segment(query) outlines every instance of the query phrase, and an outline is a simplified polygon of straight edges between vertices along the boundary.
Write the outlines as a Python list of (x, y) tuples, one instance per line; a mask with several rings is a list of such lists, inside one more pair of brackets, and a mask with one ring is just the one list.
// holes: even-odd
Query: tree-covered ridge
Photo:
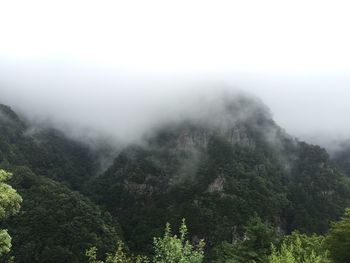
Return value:
[[(87, 146), (69, 139), (62, 133), (52, 129), (38, 129), (23, 121), (7, 106), (0, 107), (0, 167), (15, 173), (11, 183), (24, 198), (23, 207), (17, 216), (8, 220), (6, 224), (13, 239), (13, 250), (9, 256), (14, 255), (16, 262), (87, 262), (83, 252), (88, 248), (95, 246), (98, 252), (96, 260), (100, 260), (105, 253), (113, 253), (116, 243), (124, 237), (126, 253), (151, 256), (154, 247), (152, 239), (163, 235), (163, 226), (168, 222), (177, 229), (182, 218), (186, 218), (190, 233), (188, 239), (191, 245), (204, 238), (206, 244), (203, 262), (267, 262), (269, 256), (282, 259), (297, 251), (298, 239), (293, 239), (293, 246), (282, 237), (298, 229), (301, 233), (298, 238), (304, 240), (302, 234), (326, 234), (331, 221), (338, 220), (346, 207), (350, 207), (350, 191), (349, 178), (331, 162), (326, 151), (320, 147), (301, 142), (290, 137), (273, 121), (267, 109), (259, 103), (245, 98), (234, 102), (229, 101), (209, 118), (191, 119), (165, 125), (147, 136), (143, 144), (129, 146), (115, 156), (114, 162), (107, 171), (98, 174), (98, 153)], [(276, 247), (272, 255), (271, 243)]]
[(330, 158), (326, 151), (318, 146), (309, 145), (305, 143), (301, 143), (298, 157), (292, 170), (292, 173), (288, 183), (289, 189), (288, 195), (292, 205), (287, 210), (288, 228), (289, 231), (296, 229), (309, 233), (325, 233), (329, 227), (329, 222), (338, 218), (343, 212), (345, 208), (350, 206), (350, 181), (341, 171), (331, 164)]
[(38, 127), (33, 127), (29, 124), (23, 121), (7, 106), (2, 106), (0, 109), (0, 166), (6, 168), (16, 165), (28, 167), (37, 174), (45, 176), (64, 183), (74, 189), (79, 189), (85, 181), (96, 173), (99, 167), (97, 156), (85, 145), (67, 138), (63, 133), (53, 129)]
[(350, 188), (348, 178), (332, 164), (326, 151), (318, 146), (310, 145), (292, 138), (276, 125), (263, 107), (259, 112), (259, 105), (253, 104), (253, 110), (249, 111), (249, 101), (244, 100), (243, 111), (236, 119), (234, 112), (239, 111), (239, 107), (228, 105), (228, 111), (221, 120), (207, 124), (201, 120), (171, 124), (161, 129), (147, 140), (146, 146), (131, 146), (119, 154), (110, 168), (103, 174), (91, 181), (84, 192), (119, 218), (128, 246), (138, 252), (148, 252), (151, 238), (161, 233), (161, 227), (168, 221), (175, 225), (185, 216), (194, 238), (202, 238), (206, 240), (208, 251), (222, 242), (236, 242), (244, 238), (244, 226), (255, 215), (271, 224), (282, 232), (287, 233), (297, 230), (307, 233), (324, 233), (328, 230), (329, 222), (338, 219), (346, 207), (350, 206)]
[(9, 182), (20, 193), (24, 200), (22, 208), (18, 215), (3, 222), (12, 237), (12, 251), (3, 259), (14, 257), (16, 262), (85, 262), (84, 250), (95, 245), (102, 254), (113, 250), (115, 243), (122, 238), (117, 220), (94, 204), (84, 196), (71, 190), (81, 188), (88, 177), (92, 176), (97, 168), (97, 161), (86, 146), (68, 139), (62, 133), (53, 130), (43, 129), (33, 132), (31, 126), (22, 120), (7, 106), (0, 106), (0, 168), (5, 168), (15, 174)]

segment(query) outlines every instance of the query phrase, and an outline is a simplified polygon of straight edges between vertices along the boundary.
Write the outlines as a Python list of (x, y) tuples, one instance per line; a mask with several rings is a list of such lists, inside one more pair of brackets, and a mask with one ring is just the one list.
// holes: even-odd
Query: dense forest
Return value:
[[(1, 262), (88, 262), (92, 263), (131, 262), (194, 262), (232, 263), (237, 262), (350, 262), (350, 201), (350, 147), (346, 147), (330, 157), (326, 150), (319, 146), (300, 141), (290, 136), (274, 122), (268, 109), (258, 100), (243, 96), (223, 101), (219, 111), (206, 118), (191, 118), (165, 124), (146, 136), (142, 143), (125, 146), (112, 152), (91, 147), (82, 141), (74, 141), (61, 131), (51, 128), (38, 127), (18, 115), (8, 106), (0, 105), (0, 217), (1, 221), (0, 248)], [(107, 167), (101, 164), (105, 156), (116, 153), (111, 164)]]

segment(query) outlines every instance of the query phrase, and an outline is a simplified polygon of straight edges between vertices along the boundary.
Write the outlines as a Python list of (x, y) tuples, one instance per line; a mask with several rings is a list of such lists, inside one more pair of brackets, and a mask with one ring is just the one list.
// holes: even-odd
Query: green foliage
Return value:
[[(153, 254), (152, 263), (200, 263), (203, 261), (204, 253), (204, 241), (200, 240), (197, 247), (193, 247), (187, 239), (187, 227), (184, 218), (179, 230), (180, 236), (172, 235), (169, 222), (166, 225), (164, 237), (154, 238), (153, 245)], [(108, 253), (106, 259), (103, 261), (97, 259), (97, 250), (94, 246), (86, 251), (86, 255), (89, 259), (89, 263), (148, 263), (150, 262), (147, 257), (141, 256), (128, 256), (124, 248), (124, 244), (120, 241), (114, 254)]]
[(341, 145), (336, 151), (332, 153), (332, 160), (339, 168), (343, 170), (348, 177), (350, 177), (350, 140), (345, 140), (347, 141), (342, 141), (340, 145), (339, 143), (339, 147)]
[(87, 250), (86, 253), (87, 258), (88, 256), (89, 263), (147, 263), (149, 262), (147, 258), (147, 257), (138, 256), (134, 257), (132, 256), (128, 256), (126, 252), (125, 251), (124, 244), (120, 241), (119, 240), (116, 251), (114, 254), (108, 253), (106, 258), (105, 261), (99, 260), (97, 258), (97, 248), (93, 247)]
[(257, 216), (250, 218), (247, 224), (244, 228), (244, 233), (242, 238), (236, 238), (233, 243), (224, 242), (214, 248), (212, 252), (208, 257), (207, 262), (221, 263), (222, 262), (266, 262), (268, 256), (271, 252), (271, 244), (277, 244), (280, 239), (280, 234), (277, 233), (273, 226), (266, 222), (265, 223)]
[(13, 166), (26, 166), (36, 173), (64, 183), (74, 189), (80, 189), (85, 181), (96, 173), (99, 168), (98, 153), (93, 153), (86, 145), (69, 139), (57, 130), (34, 127), (29, 127), (8, 107), (0, 104), (0, 167), (4, 168), (8, 170)]
[[(19, 211), (22, 201), (21, 196), (9, 185), (4, 182), (11, 178), (12, 174), (0, 169), (0, 219), (3, 220), (15, 214)], [(0, 232), (0, 257), (10, 252), (12, 244), (11, 243), (12, 239), (7, 230), (1, 229)]]
[(12, 245), (11, 243), (12, 239), (10, 235), (9, 235), (7, 230), (2, 229), (1, 231), (0, 229), (0, 256), (2, 256), (10, 252)]
[(8, 180), (12, 177), (12, 174), (4, 171), (5, 170), (0, 170), (0, 219), (3, 219), (15, 214), (19, 211), (22, 201), (22, 199), (15, 189), (14, 189), (9, 185), (5, 183), (4, 182)]
[(330, 231), (327, 237), (327, 243), (332, 259), (337, 263), (343, 263), (350, 262), (350, 209), (346, 209), (344, 214), (340, 221), (332, 223)]
[[(163, 226), (167, 221), (176, 226), (184, 216), (191, 230), (190, 241), (202, 237), (206, 240), (207, 262), (214, 258), (218, 262), (264, 262), (271, 249), (270, 242), (277, 247), (278, 239), (275, 229), (289, 233), (296, 229), (304, 233), (327, 233), (329, 221), (338, 219), (346, 207), (350, 206), (350, 180), (333, 166), (326, 151), (322, 148), (293, 140), (274, 123), (265, 109), (245, 99), (236, 105), (227, 105), (227, 115), (234, 118), (243, 110), (249, 118), (232, 123), (230, 119), (225, 125), (219, 127), (198, 123), (186, 122), (166, 127), (148, 139), (148, 147), (127, 146), (116, 158), (109, 170), (98, 175), (99, 152), (66, 138), (62, 133), (48, 129), (32, 129), (25, 123), (7, 106), (0, 105), (0, 167), (16, 173), (11, 183), (25, 199), (19, 216), (8, 218), (17, 203), (4, 198), (0, 200), (4, 208), (0, 213), (5, 218), (4, 225), (11, 232), (13, 246), (12, 253), (18, 262), (84, 262), (85, 256), (80, 252), (89, 247), (97, 247), (88, 254), (96, 259), (113, 250), (123, 231), (128, 251), (149, 256), (153, 253), (152, 238), (161, 235)], [(183, 254), (190, 244), (172, 235), (169, 229), (163, 238), (155, 240), (159, 253), (167, 256), (187, 258)], [(348, 247), (347, 242), (338, 246), (344, 238), (340, 233), (346, 233), (345, 228), (338, 232), (333, 230), (329, 243), (335, 254), (339, 251), (344, 254)], [(119, 245), (116, 254), (110, 254), (106, 260), (137, 260), (126, 255), (123, 246)], [(288, 242), (283, 250), (275, 250), (273, 254), (277, 257), (281, 252), (295, 256), (296, 245), (291, 248)], [(6, 231), (0, 232), (6, 252), (10, 247), (11, 239)], [(10, 195), (15, 193), (2, 182), (1, 189)], [(313, 247), (316, 258), (322, 254)], [(90, 198), (101, 206), (94, 204), (82, 194)], [(122, 232), (118, 226), (117, 219), (121, 226)]]
[[(23, 154), (29, 168), (31, 168), (35, 173), (64, 183), (75, 190), (81, 189), (85, 181), (86, 181), (96, 173), (98, 168), (98, 158), (92, 153), (88, 147), (80, 143), (68, 139), (60, 132), (52, 130), (42, 130), (44, 131), (39, 131), (30, 136), (29, 136), (18, 145), (18, 150)], [(17, 165), (23, 165), (23, 163), (17, 163)]]
[(338, 219), (342, 214), (345, 208), (350, 206), (350, 180), (331, 165), (328, 154), (325, 150), (318, 146), (309, 145), (305, 143), (300, 143), (298, 149), (297, 158), (291, 172), (291, 176), (288, 182), (288, 198), (290, 201), (290, 205), (287, 210), (286, 216), (287, 224), (287, 231), (292, 231), (296, 229), (308, 233), (317, 233), (321, 234), (326, 233), (329, 227), (329, 222)]
[(53, 262), (57, 263), (62, 262), (83, 262), (85, 258), (83, 251), (89, 247), (96, 246), (102, 254), (112, 250), (114, 245), (121, 236), (118, 227), (109, 214), (104, 212), (90, 201), (82, 195), (72, 191), (62, 184), (34, 174), (26, 167), (16, 167), (12, 182), (24, 198), (23, 206), (19, 215), (6, 222), (8, 228), (13, 234), (13, 248), (12, 253), (18, 263), (37, 262)]
[(199, 243), (197, 248), (195, 249), (186, 238), (188, 233), (186, 225), (184, 219), (179, 229), (180, 237), (173, 235), (170, 228), (170, 224), (166, 225), (164, 237), (160, 238), (154, 238), (154, 252), (153, 263), (201, 263), (203, 259), (204, 255), (203, 249), (204, 247), (204, 242), (202, 239)]
[(205, 257), (205, 262), (220, 263), (235, 263), (239, 262), (237, 259), (241, 257), (238, 255), (237, 248), (234, 244), (230, 243), (229, 243), (225, 241), (220, 244), (216, 245), (210, 252), (210, 254), (206, 254)]
[[(240, 143), (233, 144), (225, 135), (209, 132), (207, 128), (196, 127), (175, 129), (169, 129), (151, 139), (149, 148), (129, 147), (116, 158), (114, 163), (107, 171), (90, 182), (84, 192), (118, 218), (121, 224), (127, 245), (135, 252), (148, 254), (151, 250), (150, 240), (161, 232), (159, 226), (168, 222), (175, 224), (185, 216), (193, 235), (205, 238), (208, 250), (224, 242), (231, 243), (234, 232), (241, 236), (245, 231), (244, 226), (253, 215), (257, 214), (263, 221), (267, 221), (288, 233), (296, 229), (302, 232), (323, 234), (327, 232), (329, 221), (336, 220), (350, 203), (350, 184), (348, 178), (332, 166), (326, 151), (319, 147), (292, 141), (280, 134), (282, 138), (278, 147), (272, 147), (266, 140), (263, 133), (247, 124), (239, 131), (244, 140)], [(188, 135), (192, 141), (199, 140), (198, 145), (191, 145), (189, 149), (182, 145), (183, 134)], [(187, 168), (190, 161), (198, 169)], [(206, 144), (202, 143), (202, 134), (206, 134)]]
[(283, 241), (278, 251), (273, 245), (272, 248), (272, 254), (268, 258), (268, 263), (330, 263), (329, 252), (325, 248), (324, 240), (326, 239), (322, 236), (318, 236), (314, 235), (310, 236), (296, 232), (293, 232), (290, 236), (286, 236)]
[(237, 253), (242, 262), (265, 262), (268, 254), (270, 254), (271, 248), (271, 244), (276, 244), (279, 240), (279, 235), (276, 231), (274, 227), (267, 223), (262, 222), (259, 217), (255, 216), (249, 220), (247, 225), (244, 229), (244, 239), (237, 242)]
[[(148, 150), (137, 148), (131, 148), (120, 154), (107, 172), (93, 180), (85, 192), (100, 204), (106, 206), (111, 213), (118, 217), (123, 229), (128, 246), (139, 253), (148, 253), (152, 248), (148, 245), (151, 239), (160, 233), (159, 225), (163, 225), (167, 221), (175, 225), (184, 216), (192, 230), (192, 235), (204, 237), (209, 248), (224, 241), (232, 242), (232, 231), (236, 226), (241, 234), (244, 224), (256, 213), (263, 219), (275, 223), (287, 202), (282, 183), (281, 173), (282, 169), (276, 161), (273, 162), (261, 153), (246, 147), (235, 145), (213, 135), (207, 147), (198, 149), (197, 157), (192, 156), (190, 152), (181, 149), (175, 150), (171, 147), (164, 146), (158, 150)], [(181, 180), (177, 178), (176, 183), (171, 179), (182, 177), (179, 173), (183, 171), (183, 156), (197, 163), (197, 169), (188, 171)]]

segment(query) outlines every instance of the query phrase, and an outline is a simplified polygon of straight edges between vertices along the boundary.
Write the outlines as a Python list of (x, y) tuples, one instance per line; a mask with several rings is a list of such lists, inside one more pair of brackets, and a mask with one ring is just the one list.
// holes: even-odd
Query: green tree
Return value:
[(236, 239), (233, 243), (223, 242), (219, 245), (215, 247), (208, 257), (206, 257), (207, 262), (223, 263), (240, 262), (266, 262), (268, 256), (271, 252), (271, 244), (277, 244), (280, 240), (280, 234), (276, 231), (274, 227), (267, 222), (263, 222), (259, 216), (255, 216), (249, 219), (247, 224), (244, 228), (243, 237), (240, 239)]
[(290, 235), (285, 237), (283, 241), (279, 250), (277, 250), (272, 244), (272, 252), (268, 259), (268, 263), (330, 263), (329, 252), (325, 248), (325, 237), (321, 236), (314, 235), (310, 236), (305, 235), (298, 232), (294, 232)]
[[(0, 170), (0, 219), (2, 220), (17, 213), (19, 211), (22, 201), (21, 196), (9, 185), (4, 182), (10, 178), (11, 178), (12, 174), (3, 170)], [(10, 252), (11, 246), (11, 237), (6, 229), (0, 229), (0, 257)]]
[(154, 263), (201, 263), (203, 260), (204, 254), (203, 250), (204, 246), (204, 242), (202, 239), (199, 243), (197, 248), (194, 248), (186, 238), (188, 233), (186, 225), (184, 218), (179, 230), (180, 234), (180, 238), (172, 234), (169, 222), (166, 225), (164, 237), (160, 238), (154, 238), (154, 252), (155, 254), (153, 260)]
[[(172, 234), (169, 222), (166, 225), (164, 237), (154, 238), (154, 254), (152, 263), (201, 263), (203, 260), (204, 254), (203, 250), (205, 245), (203, 240), (201, 240), (196, 248), (192, 246), (188, 240), (186, 240), (187, 233), (187, 227), (184, 219), (179, 229), (180, 237)], [(97, 257), (97, 249), (93, 247), (86, 251), (86, 256), (88, 257), (89, 263), (148, 263), (150, 262), (147, 257), (139, 256), (129, 256), (125, 251), (124, 244), (120, 241), (114, 254), (109, 253), (104, 261), (98, 260)]]
[(108, 253), (106, 258), (105, 261), (98, 260), (97, 257), (97, 248), (93, 247), (86, 251), (86, 256), (88, 257), (89, 263), (147, 263), (149, 262), (147, 258), (146, 257), (138, 256), (134, 257), (132, 256), (128, 256), (125, 250), (123, 242), (119, 241), (117, 247), (116, 252), (113, 254)]
[(332, 223), (331, 228), (326, 240), (327, 245), (330, 251), (331, 256), (334, 261), (341, 263), (350, 262), (350, 210), (349, 208), (345, 210), (344, 215), (339, 222)]
[(72, 191), (61, 183), (52, 180), (35, 174), (31, 170), (26, 167), (15, 167), (14, 172), (15, 176), (11, 179), (11, 183), (21, 194), (24, 200), (20, 214), (10, 220), (6, 220), (6, 225), (8, 229), (12, 233), (13, 241), (13, 251), (10, 252), (15, 258), (17, 263), (37, 262), (54, 263), (62, 263), (69, 262), (73, 263), (84, 262), (86, 259), (84, 251), (88, 248), (93, 246), (97, 247), (100, 253), (104, 254), (109, 251), (113, 251), (115, 245), (121, 237), (118, 224), (113, 220), (109, 214), (105, 212), (86, 198), (80, 194)]

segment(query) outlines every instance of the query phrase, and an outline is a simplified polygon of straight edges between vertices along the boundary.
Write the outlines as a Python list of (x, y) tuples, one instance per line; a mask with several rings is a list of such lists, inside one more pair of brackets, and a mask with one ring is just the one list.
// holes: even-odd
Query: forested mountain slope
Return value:
[(84, 252), (87, 247), (96, 246), (101, 254), (113, 250), (117, 239), (124, 239), (131, 252), (149, 254), (153, 236), (161, 236), (165, 222), (169, 222), (176, 228), (185, 217), (193, 240), (205, 239), (206, 245), (206, 259), (208, 263), (227, 244), (233, 244), (245, 239), (249, 222), (268, 222), (278, 233), (289, 233), (296, 229), (306, 233), (324, 233), (328, 230), (330, 221), (339, 219), (346, 207), (350, 207), (350, 189), (349, 178), (332, 163), (327, 152), (321, 147), (298, 141), (290, 136), (274, 122), (268, 110), (260, 101), (243, 96), (223, 100), (219, 107), (214, 107), (204, 115), (167, 123), (145, 136), (143, 143), (127, 146), (116, 156), (112, 165), (104, 172), (99, 172), (99, 154), (83, 144), (73, 141), (60, 132), (52, 129), (39, 128), (23, 121), (8, 106), (0, 105), (0, 167), (15, 173), (11, 183), (23, 197), (23, 208), (17, 216), (8, 220), (6, 224), (13, 237), (13, 254), (18, 262), (84, 262)]
[(287, 233), (296, 229), (309, 233), (323, 233), (327, 231), (330, 221), (337, 219), (350, 204), (350, 195), (349, 180), (331, 164), (327, 152), (320, 147), (301, 142), (289, 136), (275, 124), (265, 106), (253, 99), (244, 97), (224, 102), (223, 109), (204, 119), (190, 120), (169, 124), (148, 137), (144, 146), (131, 146), (124, 150), (115, 160), (113, 165), (103, 174), (93, 180), (87, 188), (85, 192), (119, 219), (129, 245), (133, 250), (145, 252), (152, 236), (159, 235), (163, 224), (168, 221), (175, 225), (185, 216), (194, 239), (205, 238), (209, 250), (224, 241), (233, 242), (244, 238), (244, 226), (252, 217), (257, 216), (270, 222), (282, 232)]
[(85, 250), (92, 246), (98, 247), (102, 254), (114, 249), (117, 241), (122, 237), (117, 221), (85, 197), (70, 189), (77, 189), (95, 172), (96, 164), (88, 149), (80, 144), (69, 140), (56, 131), (47, 130), (36, 133), (28, 134), (29, 127), (7, 106), (0, 105), (0, 168), (13, 172), (14, 176), (10, 183), (23, 198), (23, 204), (19, 213), (5, 222), (2, 222), (9, 231), (13, 239), (13, 248), (10, 256), (14, 255), (17, 262), (85, 262)]
[(8, 106), (0, 105), (0, 163), (3, 168), (9, 165), (24, 165), (30, 168), (36, 173), (64, 183), (74, 189), (79, 189), (82, 183), (97, 172), (98, 168), (98, 159), (89, 148), (81, 143), (68, 139), (63, 133), (53, 129), (45, 128), (34, 126), (21, 120)]

